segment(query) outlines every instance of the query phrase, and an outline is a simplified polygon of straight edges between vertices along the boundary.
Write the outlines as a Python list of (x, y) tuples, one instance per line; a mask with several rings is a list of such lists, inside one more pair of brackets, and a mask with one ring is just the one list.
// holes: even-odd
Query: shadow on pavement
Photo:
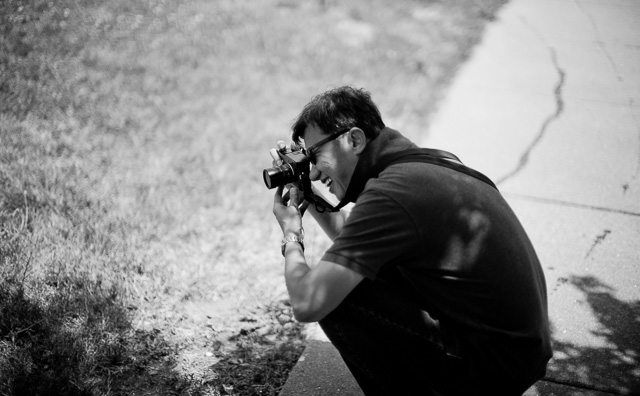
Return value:
[(577, 346), (569, 342), (554, 340), (554, 357), (549, 365), (546, 378), (551, 381), (618, 394), (640, 394), (640, 301), (622, 301), (614, 297), (614, 289), (592, 276), (574, 276), (568, 281), (585, 294), (586, 300), (599, 324), (598, 330), (591, 330), (592, 334), (605, 340), (606, 347)]

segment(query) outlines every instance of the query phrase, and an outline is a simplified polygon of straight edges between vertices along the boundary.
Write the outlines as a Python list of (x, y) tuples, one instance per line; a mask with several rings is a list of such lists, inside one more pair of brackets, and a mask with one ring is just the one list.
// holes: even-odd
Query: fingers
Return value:
[(276, 144), (277, 148), (274, 148), (270, 149), (270, 154), (272, 158), (273, 162), (273, 166), (279, 166), (283, 163), (279, 156), (278, 151), (285, 151), (286, 149), (286, 144), (284, 141), (280, 140), (276, 142)]
[(271, 148), (273, 149), (270, 149), (270, 154), (273, 160), (272, 165), (273, 163), (273, 167), (282, 165), (282, 160), (280, 160), (280, 158), (276, 149), (275, 148)]
[(298, 207), (300, 200), (300, 193), (298, 189), (299, 188), (293, 187), (289, 190), (290, 198), (290, 205)]
[[(284, 191), (285, 186), (279, 186), (276, 191), (274, 198), (274, 206), (286, 206), (293, 205), (292, 197), (292, 190), (296, 188), (293, 188), (285, 192)], [(296, 198), (298, 194), (294, 192), (295, 196)], [(297, 192), (297, 188), (296, 191)]]
[(283, 205), (283, 198), (282, 194), (284, 187), (285, 186), (280, 186), (278, 187), (277, 188), (274, 197), (274, 207), (278, 206), (279, 205)]
[(274, 199), (274, 205), (289, 206), (299, 207), (300, 203), (303, 199), (298, 188), (292, 186), (288, 191), (284, 192), (284, 186), (279, 186), (276, 191)]

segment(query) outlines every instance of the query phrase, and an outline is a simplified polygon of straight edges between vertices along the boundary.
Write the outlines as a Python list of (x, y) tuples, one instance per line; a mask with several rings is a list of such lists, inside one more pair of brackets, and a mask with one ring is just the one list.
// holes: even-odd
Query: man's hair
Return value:
[(348, 86), (344, 86), (327, 91), (316, 96), (306, 105), (292, 126), (292, 138), (294, 142), (299, 143), (308, 125), (314, 124), (326, 134), (333, 134), (345, 128), (357, 127), (363, 130), (367, 138), (371, 140), (376, 138), (385, 126), (377, 106), (373, 103), (370, 93), (362, 89), (356, 89)]

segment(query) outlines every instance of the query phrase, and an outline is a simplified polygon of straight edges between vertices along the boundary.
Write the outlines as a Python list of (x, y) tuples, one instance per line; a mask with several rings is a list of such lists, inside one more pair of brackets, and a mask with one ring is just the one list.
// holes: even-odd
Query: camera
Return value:
[(305, 184), (309, 183), (310, 189), (309, 171), (310, 173), (310, 164), (308, 159), (301, 150), (288, 152), (278, 151), (278, 155), (282, 161), (282, 165), (276, 167), (263, 170), (263, 177), (266, 187), (271, 189), (288, 184), (294, 184), (301, 191), (305, 191)]
[(321, 213), (327, 211), (335, 212), (340, 209), (333, 206), (318, 195), (313, 192), (310, 177), (310, 161), (302, 150), (290, 151), (279, 150), (278, 155), (282, 161), (282, 165), (276, 167), (264, 169), (263, 174), (264, 183), (268, 189), (272, 189), (289, 184), (293, 184), (303, 195), (305, 200), (315, 205), (316, 209)]

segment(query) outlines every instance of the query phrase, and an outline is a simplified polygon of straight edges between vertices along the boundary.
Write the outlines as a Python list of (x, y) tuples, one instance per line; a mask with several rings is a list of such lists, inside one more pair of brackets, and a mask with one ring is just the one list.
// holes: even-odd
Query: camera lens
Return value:
[(288, 183), (296, 182), (295, 174), (292, 168), (289, 164), (285, 164), (278, 167), (265, 169), (263, 171), (263, 178), (266, 186), (270, 189), (284, 185)]

